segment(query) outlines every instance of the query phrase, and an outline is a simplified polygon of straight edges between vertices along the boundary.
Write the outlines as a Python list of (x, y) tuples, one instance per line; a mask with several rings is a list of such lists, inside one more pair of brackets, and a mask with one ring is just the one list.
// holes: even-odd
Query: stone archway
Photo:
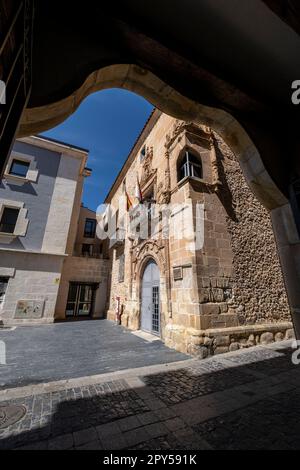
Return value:
[(222, 110), (199, 104), (182, 95), (150, 72), (138, 66), (121, 64), (105, 67), (90, 74), (80, 88), (67, 98), (52, 104), (35, 108), (27, 108), (24, 113), (19, 131), (19, 137), (41, 132), (57, 125), (62, 122), (75, 111), (84, 99), (93, 92), (109, 88), (123, 88), (136, 93), (148, 100), (165, 113), (182, 120), (194, 121), (209, 126), (217, 132), (233, 151), (239, 161), (247, 181), (253, 192), (266, 208), (271, 209), (282, 206), (287, 203), (286, 199), (271, 179), (264, 166), (258, 151), (245, 130), (234, 117)]
[(275, 236), (296, 331), (300, 338), (300, 277), (299, 270), (300, 262), (299, 237), (289, 202), (273, 181), (264, 165), (257, 148), (241, 124), (231, 115), (226, 111), (197, 103), (182, 95), (149, 71), (135, 65), (118, 64), (105, 67), (90, 74), (79, 89), (67, 98), (49, 105), (25, 110), (19, 132), (20, 137), (46, 130), (60, 123), (75, 111), (85, 97), (94, 92), (103, 89), (115, 87), (127, 89), (144, 97), (165, 113), (182, 120), (194, 121), (208, 126), (214, 129), (234, 152), (249, 186), (256, 197), (271, 213)]
[(132, 249), (132, 271), (133, 275), (131, 288), (132, 298), (135, 302), (135, 308), (133, 308), (131, 312), (128, 312), (129, 318), (129, 325), (131, 315), (135, 324), (134, 328), (140, 328), (141, 326), (142, 289), (142, 280), (144, 272), (149, 262), (153, 261), (157, 265), (160, 275), (160, 334), (163, 340), (165, 327), (171, 315), (170, 286), (170, 276), (168, 260), (167, 245), (163, 243), (163, 240), (153, 241), (155, 240), (150, 240), (138, 245)]
[(161, 314), (160, 291), (160, 274), (159, 269), (156, 263), (153, 259), (150, 259), (145, 266), (141, 278), (141, 290), (140, 294), (141, 298), (140, 306), (140, 330), (160, 336), (161, 332)]

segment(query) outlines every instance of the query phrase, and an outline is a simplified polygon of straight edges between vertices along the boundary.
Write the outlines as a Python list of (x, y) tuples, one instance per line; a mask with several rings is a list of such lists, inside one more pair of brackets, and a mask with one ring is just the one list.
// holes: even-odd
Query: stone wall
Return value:
[(215, 145), (219, 169), (220, 178), (223, 185), (221, 191), (220, 198), (226, 210), (226, 222), (232, 253), (233, 272), (232, 281), (233, 299), (228, 302), (231, 311), (237, 314), (239, 325), (271, 322), (290, 321), (290, 315), (288, 303), (269, 213), (254, 196), (247, 185), (239, 164), (236, 160), (234, 155), (219, 136), (215, 134)]
[(294, 338), (294, 331), (290, 322), (281, 322), (281, 323), (250, 325), (228, 328), (200, 330), (169, 325), (167, 327), (167, 343), (169, 347), (176, 349), (182, 352), (190, 354), (201, 359), (205, 358), (211, 355), (221, 354), (258, 345), (266, 345), (275, 342)]

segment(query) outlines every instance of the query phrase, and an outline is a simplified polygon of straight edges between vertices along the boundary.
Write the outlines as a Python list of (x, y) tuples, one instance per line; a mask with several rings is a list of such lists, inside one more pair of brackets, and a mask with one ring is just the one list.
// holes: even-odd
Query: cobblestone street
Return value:
[(242, 350), (204, 360), (191, 359), (170, 363), (152, 365), (94, 376), (64, 380), (15, 388), (10, 388), (0, 391), (0, 412), (3, 405), (22, 405), (26, 407), (26, 414), (22, 419), (8, 427), (0, 427), (0, 449), (145, 449), (149, 450), (174, 449), (200, 450), (205, 449), (300, 449), (300, 367), (292, 365), (290, 342), (284, 341), (275, 344)]

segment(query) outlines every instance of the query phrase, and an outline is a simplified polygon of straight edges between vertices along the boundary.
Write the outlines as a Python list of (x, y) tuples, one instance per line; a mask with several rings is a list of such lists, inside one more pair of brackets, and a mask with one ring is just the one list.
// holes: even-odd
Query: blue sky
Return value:
[(125, 90), (117, 89), (110, 89), (95, 93), (86, 98), (74, 114), (60, 125), (42, 134), (90, 150), (87, 166), (93, 169), (92, 176), (86, 178), (83, 197), (83, 204), (96, 211), (97, 206), (102, 203), (134, 143), (154, 107), (142, 97)]

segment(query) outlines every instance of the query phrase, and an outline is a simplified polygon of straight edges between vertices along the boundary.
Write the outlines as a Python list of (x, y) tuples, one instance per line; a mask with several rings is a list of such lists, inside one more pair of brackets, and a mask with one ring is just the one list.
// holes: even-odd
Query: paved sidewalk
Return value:
[(192, 359), (170, 364), (163, 364), (89, 377), (67, 380), (0, 391), (0, 412), (3, 405), (25, 405), (27, 413), (20, 421), (0, 431), (0, 449), (145, 449), (149, 450), (174, 449), (300, 449), (300, 366), (292, 365), (290, 342), (282, 342), (266, 347), (258, 347), (218, 356), (202, 361)]

